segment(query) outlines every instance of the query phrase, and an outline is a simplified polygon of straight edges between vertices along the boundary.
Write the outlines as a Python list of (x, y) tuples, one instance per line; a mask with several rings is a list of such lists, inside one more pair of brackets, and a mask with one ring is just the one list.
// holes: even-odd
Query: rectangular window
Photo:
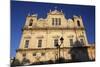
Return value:
[(52, 18), (52, 25), (57, 25), (55, 26), (60, 25), (61, 25), (61, 18)]
[(57, 26), (58, 24), (58, 18), (55, 18), (55, 22)]
[(54, 18), (52, 18), (52, 25), (54, 25)]
[(70, 39), (70, 46), (73, 46), (73, 39)]
[(59, 18), (59, 25), (61, 25), (61, 18)]
[(58, 39), (55, 39), (54, 42), (54, 46), (57, 47), (58, 45)]
[(38, 40), (38, 47), (42, 47), (42, 40)]
[(26, 40), (25, 43), (25, 48), (28, 48), (29, 44), (29, 40)]

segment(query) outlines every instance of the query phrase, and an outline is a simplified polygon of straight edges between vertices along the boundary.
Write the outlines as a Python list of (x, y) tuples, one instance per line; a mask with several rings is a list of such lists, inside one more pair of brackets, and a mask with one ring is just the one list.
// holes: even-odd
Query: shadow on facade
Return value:
[(89, 61), (88, 48), (89, 47), (84, 46), (84, 43), (81, 43), (81, 42), (77, 40), (72, 46), (70, 49), (70, 52), (69, 52), (71, 55), (72, 60), (70, 61), (74, 62), (78, 62), (79, 61), (80, 62), (85, 61)]
[(77, 40), (76, 42), (72, 44), (72, 47), (71, 47), (69, 52), (71, 56), (71, 60), (66, 59), (62, 57), (59, 58), (55, 60), (43, 61), (35, 62), (31, 64), (28, 64), (31, 62), (27, 59), (23, 58), (23, 61), (21, 62), (20, 63), (18, 59), (15, 59), (11, 65), (11, 67), (22, 66), (34, 65), (38, 65), (51, 64), (65, 63), (79, 62), (91, 61), (95, 61), (94, 60), (90, 60), (89, 58), (88, 51), (88, 47), (83, 45), (85, 44), (83, 43), (81, 43), (81, 42)]

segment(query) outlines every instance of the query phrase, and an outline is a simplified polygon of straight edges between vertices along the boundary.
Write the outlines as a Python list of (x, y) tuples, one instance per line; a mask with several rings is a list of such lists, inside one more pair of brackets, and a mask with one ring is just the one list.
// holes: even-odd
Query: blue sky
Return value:
[(94, 6), (90, 6), (86, 5), (88, 6), (84, 5), (86, 6), (78, 5), (72, 5), (66, 4), (68, 5), (64, 4), (53, 4), (47, 3), (31, 2), (15, 1), (11, 1), (11, 38), (10, 43), (11, 41), (11, 47), (10, 51), (11, 51), (10, 55), (13, 56), (15, 56), (16, 52), (16, 50), (19, 46), (22, 32), (21, 30), (23, 27), (25, 23), (26, 18), (25, 20), (26, 16), (27, 18), (28, 13), (32, 13), (30, 14), (36, 13), (38, 14), (38, 18), (42, 18), (40, 17), (44, 18), (46, 17), (48, 12), (49, 12), (50, 8), (52, 10), (54, 10), (56, 6), (57, 8), (57, 10), (61, 10), (61, 8), (64, 13), (66, 18), (71, 18), (74, 16), (72, 15), (82, 16), (85, 28), (86, 28), (86, 32), (87, 38), (89, 43), (95, 43), (95, 8)]

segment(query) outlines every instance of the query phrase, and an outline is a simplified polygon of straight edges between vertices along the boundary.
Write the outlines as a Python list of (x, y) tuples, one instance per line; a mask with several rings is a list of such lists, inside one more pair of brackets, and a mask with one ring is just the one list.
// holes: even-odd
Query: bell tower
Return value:
[(82, 17), (80, 16), (75, 16), (74, 14), (73, 18), (74, 24), (74, 29), (75, 27), (74, 31), (75, 29), (76, 39), (78, 40), (83, 43), (84, 43), (84, 46), (87, 46), (88, 44), (88, 43), (85, 30), (83, 23)]
[(32, 26), (34, 27), (36, 25), (37, 19), (37, 14), (33, 14), (33, 15), (28, 14), (28, 16), (26, 18), (25, 26), (29, 27), (33, 27)]

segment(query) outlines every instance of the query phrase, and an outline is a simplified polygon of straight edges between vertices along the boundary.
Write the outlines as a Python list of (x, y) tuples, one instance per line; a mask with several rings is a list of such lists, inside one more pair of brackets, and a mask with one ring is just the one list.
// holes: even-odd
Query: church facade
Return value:
[[(83, 21), (81, 16), (75, 16), (74, 14), (73, 18), (67, 19), (69, 18), (66, 18), (62, 10), (60, 11), (59, 11), (56, 9), (52, 11), (51, 10), (47, 13), (47, 17), (45, 19), (41, 18), (38, 19), (38, 18), (37, 14), (28, 15), (26, 18), (26, 21), (24, 26), (22, 30), (22, 35), (19, 47), (16, 52), (16, 59), (18, 59), (21, 63), (23, 60), (24, 59), (28, 59), (30, 64), (32, 63), (41, 62), (50, 61), (50, 60), (54, 61), (60, 58), (62, 58), (66, 60), (70, 60), (75, 59), (72, 57), (76, 57), (76, 60), (79, 60), (84, 57), (88, 57), (88, 59), (92, 59), (91, 60), (95, 58), (95, 55), (94, 46), (89, 45), (87, 40), (85, 28), (83, 24)], [(74, 52), (76, 48), (77, 49), (80, 49), (79, 52), (80, 53), (82, 53), (81, 49), (83, 50), (86, 48), (87, 55), (85, 52), (81, 58), (82, 55), (83, 54), (77, 55), (73, 55), (72, 48)], [(78, 53), (77, 51), (73, 53)], [(73, 48), (74, 46), (74, 50)]]

